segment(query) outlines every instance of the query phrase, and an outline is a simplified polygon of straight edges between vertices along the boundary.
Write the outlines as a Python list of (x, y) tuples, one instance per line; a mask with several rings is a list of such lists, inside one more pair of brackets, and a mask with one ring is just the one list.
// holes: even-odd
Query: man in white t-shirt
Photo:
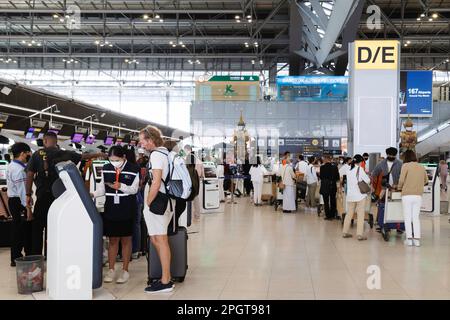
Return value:
[(144, 216), (147, 226), (150, 238), (157, 251), (161, 263), (162, 275), (161, 279), (153, 283), (145, 289), (145, 293), (169, 292), (173, 290), (174, 285), (171, 279), (170, 267), (171, 255), (167, 233), (168, 227), (174, 213), (175, 202), (172, 209), (166, 195), (166, 190), (164, 182), (167, 177), (169, 167), (168, 158), (168, 150), (163, 145), (162, 134), (156, 127), (148, 126), (140, 132), (140, 142), (143, 148), (151, 151), (149, 166), (149, 171), (151, 180), (150, 187), (146, 187), (145, 202), (149, 209), (144, 210)]
[(304, 175), (305, 176), (308, 170), (309, 166), (307, 162), (304, 159), (303, 155), (299, 155), (298, 159), (299, 159), (298, 163), (296, 164), (295, 169), (296, 173), (300, 173)]
[(318, 182), (317, 170), (314, 166), (313, 164), (315, 160), (316, 159), (312, 156), (308, 158), (309, 162), (308, 168), (306, 174), (307, 191), (306, 202), (306, 207), (310, 209), (316, 208), (316, 199), (315, 195)]

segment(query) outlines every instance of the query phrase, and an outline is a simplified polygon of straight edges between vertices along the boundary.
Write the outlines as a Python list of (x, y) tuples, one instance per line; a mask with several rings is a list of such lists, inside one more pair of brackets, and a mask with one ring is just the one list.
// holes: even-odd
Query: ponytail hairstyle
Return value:
[(153, 126), (150, 125), (140, 131), (140, 134), (143, 134), (145, 139), (150, 140), (152, 140), (156, 147), (160, 147), (163, 146), (164, 142), (163, 140), (161, 131), (157, 128)]
[(353, 170), (357, 164), (359, 165), (360, 163), (364, 161), (364, 159), (360, 154), (356, 154), (353, 158), (353, 160), (351, 164), (351, 170)]

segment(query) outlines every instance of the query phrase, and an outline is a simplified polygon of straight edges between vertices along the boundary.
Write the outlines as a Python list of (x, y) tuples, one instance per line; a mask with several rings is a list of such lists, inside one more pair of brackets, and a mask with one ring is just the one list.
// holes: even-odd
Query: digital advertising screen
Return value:
[(348, 97), (348, 77), (344, 76), (279, 76), (276, 81), (277, 85), (277, 98), (281, 101), (346, 101)]
[(112, 137), (107, 137), (104, 141), (104, 145), (109, 146), (113, 145), (114, 141), (114, 138)]
[(406, 117), (410, 116), (415, 117), (431, 117), (433, 114), (433, 101), (432, 97), (433, 75), (433, 71), (418, 71), (401, 71), (400, 76), (400, 94), (399, 98), (400, 114), (401, 117)]
[(84, 135), (85, 134), (79, 133), (75, 133), (73, 136), (71, 141), (74, 143), (81, 143), (83, 139)]
[(86, 144), (90, 144), (90, 145), (94, 143), (95, 141), (95, 136), (91, 135), (89, 135), (85, 140)]
[(25, 138), (28, 139), (32, 139), (34, 136), (35, 128), (31, 127), (30, 127), (25, 135)]

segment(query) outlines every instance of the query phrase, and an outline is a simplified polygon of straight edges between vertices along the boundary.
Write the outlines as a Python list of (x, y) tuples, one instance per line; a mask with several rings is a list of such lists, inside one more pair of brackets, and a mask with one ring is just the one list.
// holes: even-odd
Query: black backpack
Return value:
[(186, 164), (191, 180), (192, 184), (192, 188), (190, 196), (185, 200), (187, 201), (191, 201), (195, 199), (198, 195), (200, 190), (200, 181), (199, 176), (196, 169), (195, 168), (195, 158), (192, 154), (191, 157), (190, 162)]

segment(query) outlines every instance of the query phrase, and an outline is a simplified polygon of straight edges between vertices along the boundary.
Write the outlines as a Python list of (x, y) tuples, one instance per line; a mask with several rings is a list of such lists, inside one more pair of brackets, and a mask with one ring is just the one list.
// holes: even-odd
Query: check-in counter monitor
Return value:
[[(108, 163), (110, 162), (106, 161), (93, 161), (92, 164), (91, 169), (92, 173), (90, 177), (90, 191), (92, 194), (95, 190), (96, 192), (97, 187), (101, 182), (102, 178), (103, 166)], [(98, 211), (103, 213), (106, 199), (105, 195), (100, 197), (99, 197), (94, 200)]]
[(54, 184), (52, 190), (56, 199), (51, 206), (48, 215), (48, 224), (47, 291), (50, 298), (67, 300), (84, 299), (92, 299), (92, 289), (100, 288), (102, 284), (103, 222), (85, 186), (78, 169), (71, 161), (58, 163), (56, 167), (60, 178)]
[(1, 160), (0, 161), (0, 186), (5, 186), (7, 185), (6, 176), (7, 168), (9, 164), (7, 161)]

